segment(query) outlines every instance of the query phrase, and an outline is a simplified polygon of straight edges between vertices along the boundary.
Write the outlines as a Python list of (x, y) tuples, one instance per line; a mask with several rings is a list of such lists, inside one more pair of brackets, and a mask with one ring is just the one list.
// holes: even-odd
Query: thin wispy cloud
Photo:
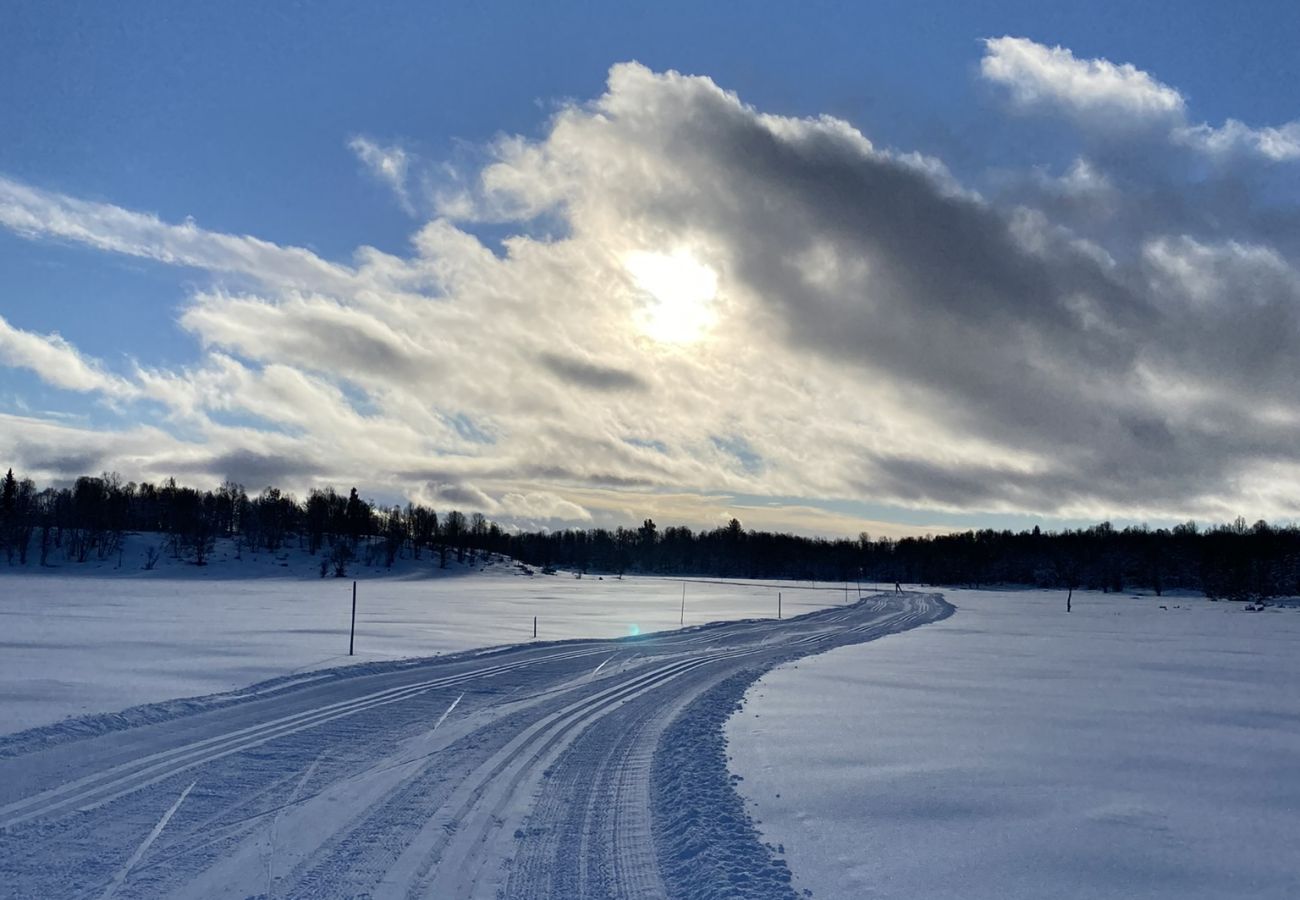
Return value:
[(409, 184), (411, 176), (411, 157), (405, 150), (395, 145), (385, 146), (363, 135), (357, 135), (349, 141), (348, 146), (371, 175), (391, 190), (405, 212), (414, 216), (416, 212)]

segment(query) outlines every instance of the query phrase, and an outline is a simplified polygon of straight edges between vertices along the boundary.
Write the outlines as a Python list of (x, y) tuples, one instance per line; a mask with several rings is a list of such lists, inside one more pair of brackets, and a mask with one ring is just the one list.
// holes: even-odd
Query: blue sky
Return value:
[[(1292, 326), (1297, 168), (1293, 155), (1300, 14), (1291, 3), (898, 3), (856, 4), (369, 4), (9, 4), (0, 15), (0, 170), (11, 215), (0, 230), (0, 312), (11, 334), (0, 350), (0, 451), (43, 481), (70, 477), (57, 460), (89, 459), (127, 475), (200, 481), (278, 475), (300, 491), (318, 482), (357, 483), (381, 498), (470, 503), (520, 525), (636, 521), (646, 510), (704, 525), (744, 509), (757, 524), (813, 531), (908, 531), (933, 526), (1279, 515), (1292, 499), (1286, 364), (1268, 339)], [(422, 373), (454, 357), (458, 373), (492, 355), (494, 384), (557, 379), (522, 413), (521, 391), (422, 382), (402, 366), (387, 381), (289, 346), (259, 344), (233, 324), (252, 309), (288, 336), (304, 291), (353, 336), (397, 335)], [(600, 318), (611, 274), (591, 267), (632, 253), (660, 254), (668, 285), (700, 268), (716, 275), (705, 336), (648, 343), (634, 328), (647, 312), (676, 321), (690, 311), (632, 279), (626, 336)], [(361, 287), (336, 287), (214, 257), (179, 259), (169, 236), (150, 233), (124, 251), (112, 209), (212, 236), (246, 236), (360, 273)], [(1025, 260), (983, 267), (994, 248), (961, 244), (971, 217), (990, 216), (1022, 241), (1031, 211), (1036, 229), (1110, 254), (1105, 286), (1078, 277), (1076, 261), (1028, 253), (1048, 274), (1019, 279)], [(884, 166), (912, 191), (907, 156), (928, 160), (933, 192), (904, 206), (937, 217), (905, 240), (954, 242), (943, 250), (870, 234)], [(784, 218), (820, 236), (788, 263), (821, 293), (804, 297), (757, 272)], [(739, 190), (762, 194), (774, 224), (735, 234), (715, 167), (725, 142)], [(778, 136), (803, 167), (773, 163), (756, 182), (746, 147), (757, 115), (795, 122)], [(919, 328), (928, 351), (948, 360), (973, 342), (1009, 341), (1002, 354), (922, 370), (893, 350)], [(739, 98), (734, 133), (691, 119), (714, 101), (665, 76), (676, 70)], [(333, 433), (279, 421), (269, 395), (300, 406), (307, 395), (344, 412)], [(482, 242), (504, 265), (488, 274), (462, 245), (411, 249), (430, 221)], [(821, 115), (855, 128), (877, 154), (857, 168), (810, 125)], [(597, 147), (641, 157), (639, 190), (601, 182)], [(1228, 420), (1222, 396), (1238, 380), (1260, 387), (1257, 422)], [(1029, 376), (1087, 387), (1040, 408), (1011, 388)], [(382, 435), (406, 422), (394, 459), (347, 438), (349, 427)], [(990, 282), (956, 312), (939, 302), (949, 276)], [(1083, 349), (1033, 312), (1047, 302), (1089, 334)], [(358, 248), (388, 253), (411, 271), (373, 281)], [(400, 186), (370, 171), (359, 144), (402, 164)], [(1213, 315), (1205, 305), (1240, 288), (1260, 292), (1255, 304)], [(1243, 324), (1234, 353), (1199, 344), (1226, 322)], [(842, 211), (818, 196), (831, 184), (865, 192)], [(1226, 369), (1211, 385), (1189, 385), (1194, 358)], [(649, 74), (613, 88), (611, 66), (631, 60)], [(1018, 286), (1053, 285), (1005, 320)], [(910, 275), (852, 281), (850, 262)], [(953, 270), (923, 279), (914, 273), (949, 254)], [(898, 334), (860, 319), (868, 307), (898, 324)], [(509, 190), (483, 188), (484, 172), (509, 173)], [(96, 376), (51, 374), (74, 357)], [(600, 98), (622, 111), (602, 131)], [(633, 224), (614, 238), (592, 237), (612, 222)], [(581, 148), (562, 144), (565, 110)], [(860, 351), (836, 343), (861, 325)], [(708, 400), (686, 389), (719, 378)], [(1069, 443), (1071, 460), (1052, 453), (1054, 435)], [(740, 352), (762, 347), (763, 373)], [(493, 440), (465, 440), (465, 421)], [(1137, 459), (1185, 455), (1167, 467)], [(679, 143), (648, 146), (669, 128)], [(985, 38), (1023, 39), (991, 50)], [(1175, 315), (1170, 290), (1189, 305)]]

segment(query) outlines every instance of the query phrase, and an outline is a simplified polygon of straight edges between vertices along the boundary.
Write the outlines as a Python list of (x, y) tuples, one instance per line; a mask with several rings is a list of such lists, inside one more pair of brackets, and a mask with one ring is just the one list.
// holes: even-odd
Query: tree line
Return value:
[(696, 531), (684, 526), (659, 527), (649, 518), (636, 528), (506, 531), (480, 513), (438, 512), (416, 503), (387, 507), (360, 497), (355, 487), (345, 495), (329, 487), (314, 489), (302, 500), (271, 486), (254, 495), (230, 480), (213, 490), (197, 490), (168, 480), (162, 484), (125, 482), (115, 473), (80, 477), (69, 487), (42, 489), (9, 471), (0, 484), (0, 549), (10, 566), (121, 558), (124, 534), (135, 532), (158, 533), (163, 541), (142, 563), (151, 569), (162, 553), (204, 566), (219, 537), (233, 540), (236, 554), (296, 547), (320, 558), (321, 574), (344, 575), (351, 563), (392, 566), (397, 559), (427, 560), (444, 569), (451, 560), (472, 564), (485, 555), (502, 555), (544, 569), (564, 568), (578, 572), (657, 574), (979, 586), (1010, 584), (1109, 591), (1190, 589), (1214, 598), (1253, 599), (1300, 594), (1300, 528), (1243, 521), (1203, 528), (1191, 522), (1168, 528), (1095, 526), (1057, 531), (985, 529), (922, 537), (830, 539), (745, 529), (736, 518), (715, 529)]
[(205, 566), (219, 538), (232, 539), (236, 552), (275, 552), (295, 546), (321, 558), (322, 574), (344, 575), (351, 562), (391, 566), (400, 557), (420, 559), (426, 554), (445, 569), (451, 557), (462, 563), (501, 544), (502, 530), (480, 514), (466, 515), (453, 509), (442, 516), (421, 505), (382, 507), (360, 497), (354, 487), (346, 496), (329, 487), (311, 490), (304, 501), (271, 486), (252, 496), (242, 486), (229, 480), (214, 490), (198, 490), (169, 479), (161, 484), (125, 482), (115, 473), (76, 478), (71, 487), (38, 489), (31, 479), (18, 479), (10, 468), (0, 483), (0, 549), (9, 565), (52, 565), (59, 561), (120, 560), (126, 533), (159, 533), (163, 543), (144, 560), (144, 568), (152, 569), (162, 553)]

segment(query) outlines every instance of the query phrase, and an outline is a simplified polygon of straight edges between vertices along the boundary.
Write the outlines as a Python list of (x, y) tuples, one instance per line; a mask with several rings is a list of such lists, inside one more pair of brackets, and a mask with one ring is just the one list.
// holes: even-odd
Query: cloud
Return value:
[(420, 500), (430, 506), (443, 509), (452, 508), (468, 509), (488, 513), (494, 513), (500, 508), (498, 502), (492, 497), (472, 484), (442, 483), (429, 481), (418, 494)]
[(527, 493), (509, 492), (502, 495), (499, 506), (502, 512), (514, 519), (535, 522), (590, 522), (593, 518), (590, 512), (580, 505), (549, 492), (532, 491)]
[(8, 366), (29, 369), (51, 386), (82, 393), (100, 393), (114, 399), (128, 399), (136, 395), (137, 391), (128, 381), (104, 371), (102, 363), (85, 357), (57, 333), (39, 335), (13, 327), (4, 317), (0, 315), (0, 362)]
[(1281, 125), (1252, 128), (1232, 118), (1219, 127), (1188, 121), (1186, 100), (1180, 92), (1129, 63), (1115, 64), (1103, 58), (1081, 59), (1062, 46), (1049, 47), (1025, 38), (1007, 36), (987, 39), (980, 69), (983, 78), (1006, 89), (1012, 105), (1023, 112), (1057, 112), (1089, 129), (1102, 133), (1121, 134), (1152, 128), (1174, 144), (1186, 147), (1218, 160), (1252, 157), (1274, 162), (1300, 161), (1300, 120)]
[(406, 379), (415, 382), (438, 375), (439, 361), (431, 351), (374, 314), (327, 297), (287, 294), (275, 302), (253, 296), (238, 296), (221, 293), (204, 293), (196, 295), (179, 320), (182, 326), (209, 345), (234, 350), (253, 360), (288, 362), (299, 368), (325, 370), (361, 383), (371, 380)]
[(596, 364), (582, 360), (553, 353), (547, 352), (540, 354), (539, 359), (543, 366), (557, 376), (575, 385), (599, 391), (641, 391), (647, 389), (647, 385), (642, 378), (633, 372), (615, 367)]
[(1236, 119), (1228, 119), (1223, 126), (1217, 129), (1205, 124), (1181, 127), (1174, 132), (1174, 140), (1202, 151), (1208, 155), (1221, 159), (1242, 156), (1258, 156), (1273, 162), (1289, 162), (1300, 160), (1300, 121), (1294, 121), (1278, 127), (1251, 128)]
[(303, 248), (283, 247), (253, 237), (214, 233), (198, 227), (191, 219), (181, 224), (167, 224), (154, 215), (128, 210), (109, 204), (87, 201), (40, 189), (0, 176), (0, 225), (27, 238), (53, 238), (74, 241), (100, 250), (153, 260), (162, 263), (250, 277), (268, 286), (350, 292), (355, 286), (354, 274), (347, 268), (328, 263)]
[(1086, 121), (1121, 127), (1144, 120), (1181, 121), (1186, 103), (1178, 91), (1127, 63), (1118, 65), (1104, 59), (1078, 59), (1069, 49), (1058, 46), (1048, 47), (1025, 38), (1004, 36), (985, 40), (986, 52), (980, 63), (981, 74), (987, 80), (1005, 86), (1013, 103), (1022, 110), (1053, 109)]
[(279, 456), (241, 449), (217, 453), (207, 458), (198, 458), (177, 464), (172, 467), (177, 475), (208, 477), (213, 473), (223, 473), (222, 478), (252, 487), (255, 491), (267, 486), (276, 486), (306, 478), (310, 479), (319, 474), (319, 470), (309, 461), (296, 454), (289, 456)]
[(411, 164), (411, 157), (405, 150), (396, 145), (384, 146), (363, 135), (357, 135), (349, 141), (348, 146), (358, 158), (372, 176), (383, 183), (392, 190), (402, 208), (410, 215), (417, 214), (408, 187)]
[[(159, 407), (106, 432), (13, 418), (26, 443), (0, 444), (18, 463), (53, 473), (53, 457), (99, 448), (104, 463), (137, 478), (175, 473), (279, 481), (300, 493), (319, 483), (358, 484), (378, 496), (481, 511), (515, 524), (628, 523), (646, 517), (710, 527), (736, 515), (755, 526), (890, 533), (892, 525), (833, 511), (841, 499), (977, 518), (992, 513), (1151, 519), (1292, 516), (1299, 468), (1300, 288), (1295, 252), (1243, 202), (1240, 216), (1169, 175), (1156, 203), (1110, 155), (1011, 174), (1004, 190), (960, 183), (940, 160), (883, 148), (842, 119), (765, 114), (708, 79), (628, 64), (614, 66), (602, 96), (560, 107), (539, 137), (498, 140), (482, 168), (465, 176), (454, 214), (417, 227), (404, 255), (360, 247), (346, 264), (251, 237), (227, 235), (0, 180), (0, 223), (35, 240), (57, 239), (201, 270), (211, 279), (186, 296), (179, 321), (195, 341), (196, 358), (182, 367), (142, 363), (128, 376), (108, 375), (55, 336), (0, 337), (8, 364), (29, 366), (58, 387), (144, 397)], [(1167, 136), (1187, 120), (1177, 92), (1136, 70), (1004, 38), (989, 44), (1016, 104), (1063, 109), (1083, 123), (1122, 116), (1158, 123)], [(628, 259), (688, 259), (710, 275), (709, 328), (684, 340), (659, 340), (637, 325), (648, 300)], [(484, 220), (504, 223), (509, 234), (495, 253), (473, 231)], [(668, 278), (655, 288), (668, 305), (694, 296)], [(738, 504), (734, 497), (798, 499)]]

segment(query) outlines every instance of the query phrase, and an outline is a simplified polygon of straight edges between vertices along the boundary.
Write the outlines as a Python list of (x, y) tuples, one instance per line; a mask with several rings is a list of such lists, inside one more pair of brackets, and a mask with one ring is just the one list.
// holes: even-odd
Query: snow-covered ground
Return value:
[(749, 690), (744, 709), (728, 722), (730, 766), (766, 841), (783, 847), (798, 887), (811, 889), (815, 897), (1040, 898), (1144, 897), (1199, 898), (1300, 897), (1300, 689), (1300, 610), (1244, 611), (1242, 605), (1191, 599), (1078, 594), (1068, 616), (1060, 592), (943, 591), (959, 611), (946, 621), (863, 645), (842, 648), (773, 670)]
[[(1300, 824), (1300, 609), (1247, 612), (1240, 604), (1079, 593), (1068, 616), (1060, 592), (945, 591), (959, 612), (945, 621), (787, 664), (761, 678), (726, 727), (731, 770), (764, 839), (783, 851), (797, 887), (820, 897), (1300, 897), (1293, 842)], [(340, 664), (450, 653), (477, 647), (530, 642), (535, 614), (540, 641), (678, 629), (683, 579), (524, 575), (509, 563), (436, 572), (429, 561), (400, 563), (393, 573), (360, 569), (356, 658), (346, 657), (352, 579), (319, 578), (316, 563), (299, 552), (239, 560), (220, 552), (203, 570), (165, 560), (150, 573), (130, 564), (0, 571), (0, 734), (131, 705), (237, 689), (267, 679), (303, 672), (304, 687), (268, 687), (265, 704), (334, 702), (354, 685), (315, 671)], [(778, 590), (787, 617), (844, 601), (842, 586), (686, 580), (685, 624), (774, 616)], [(537, 647), (565, 689), (597, 690), (606, 678), (635, 687), (646, 659), (619, 656), (618, 647)], [(530, 656), (521, 664), (448, 660), (457, 675), (423, 707), (402, 709), (418, 723), (459, 703), (469, 717), (438, 732), (440, 742), (456, 740), (500, 694), (462, 695), (461, 681), (482, 671), (536, 685)], [(644, 793), (652, 742), (636, 715), (666, 714), (662, 699), (648, 700), (599, 732), (637, 734), (633, 768), (617, 773)], [(658, 638), (668, 661), (684, 650), (728, 657), (722, 640), (750, 640), (743, 625), (734, 632)], [(355, 690), (428, 681), (422, 670), (385, 670)], [(725, 682), (695, 723), (708, 731), (732, 707)], [(656, 771), (692, 771), (709, 753), (655, 759)], [(211, 715), (238, 718), (264, 700), (258, 693)], [(524, 831), (523, 846), (544, 861), (555, 848)], [(574, 730), (574, 785), (590, 761)], [(302, 744), (304, 779), (316, 770), (314, 737)], [(88, 741), (125, 741), (137, 732), (91, 730)], [(706, 780), (724, 801), (721, 774), (683, 787), (693, 797)], [(626, 751), (613, 739), (599, 745), (609, 766)], [(406, 727), (395, 706), (383, 706), (385, 727)], [(342, 758), (355, 738), (330, 732)], [(137, 827), (148, 833), (159, 812), (150, 808)], [(139, 734), (173, 734), (161, 719)], [(726, 866), (742, 866), (742, 855), (721, 855)], [(49, 750), (74, 757), (78, 744)]]
[(80, 896), (130, 898), (301, 897), (567, 898), (572, 897), (797, 900), (786, 864), (763, 846), (729, 780), (720, 726), (755, 679), (776, 665), (845, 644), (869, 641), (945, 618), (953, 609), (935, 594), (878, 595), (793, 618), (752, 620), (610, 640), (541, 643), (324, 672), (194, 703), (165, 702), (122, 716), (82, 719), (0, 739), (0, 883), (14, 900)]
[[(234, 561), (228, 547), (219, 547), (211, 566), (200, 568), (163, 559), (157, 570), (143, 572), (135, 561), (142, 540), (135, 539), (120, 570), (114, 561), (48, 570), (0, 567), (0, 734), (48, 724), (72, 715), (111, 712), (133, 705), (236, 689), (270, 678), (356, 662), (424, 656), (532, 640), (533, 616), (538, 618), (538, 639), (607, 638), (680, 627), (683, 580), (662, 578), (523, 574), (512, 565), (500, 563), (480, 569), (454, 565), (440, 573), (430, 562), (401, 561), (393, 572), (359, 569), (355, 657), (347, 655), (352, 579), (319, 578), (316, 561), (297, 551)], [(778, 590), (782, 592), (786, 617), (844, 601), (844, 589), (771, 583), (686, 581), (685, 624), (775, 616)]]

